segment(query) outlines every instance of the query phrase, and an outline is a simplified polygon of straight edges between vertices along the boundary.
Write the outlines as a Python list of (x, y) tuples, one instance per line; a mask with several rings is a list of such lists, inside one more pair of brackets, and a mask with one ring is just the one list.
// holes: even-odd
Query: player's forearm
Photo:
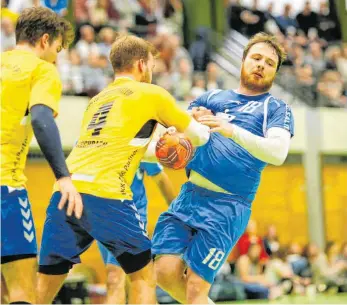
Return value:
[(192, 118), (190, 123), (184, 132), (185, 134), (190, 140), (191, 141), (193, 146), (200, 146), (205, 145), (208, 141), (210, 136), (209, 127), (199, 123), (194, 119)]
[(172, 184), (169, 178), (166, 174), (165, 172), (162, 172), (158, 175), (153, 177), (160, 190), (168, 205), (170, 205), (173, 200), (174, 200), (175, 196), (175, 195)]
[(286, 130), (279, 128), (271, 128), (266, 138), (255, 135), (248, 131), (236, 125), (232, 124), (233, 127), (232, 136), (231, 138), (238, 144), (247, 150), (251, 154), (258, 159), (264, 162), (275, 165), (281, 165), (285, 160), (287, 156), (289, 150), (290, 140), (290, 134)]
[(53, 117), (53, 111), (49, 107), (42, 105), (35, 105), (30, 109), (31, 115), (31, 121), (34, 133), (41, 150), (51, 167), (57, 180), (61, 178), (70, 176), (65, 160), (65, 157), (62, 148), (61, 140), (57, 126)]

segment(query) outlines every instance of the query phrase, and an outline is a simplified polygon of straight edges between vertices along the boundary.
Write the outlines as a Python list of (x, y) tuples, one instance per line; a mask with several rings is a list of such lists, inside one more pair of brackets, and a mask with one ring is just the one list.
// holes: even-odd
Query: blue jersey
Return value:
[(158, 163), (141, 162), (139, 167), (134, 178), (133, 182), (131, 186), (131, 190), (133, 194), (133, 200), (141, 217), (145, 217), (144, 222), (147, 217), (146, 213), (147, 209), (147, 199), (146, 192), (143, 181), (144, 173), (146, 172), (148, 176), (154, 176), (160, 173), (164, 168)]
[[(267, 164), (251, 155), (248, 151), (236, 143), (231, 139), (225, 137), (218, 133), (212, 133), (209, 142), (205, 145), (197, 149), (193, 158), (187, 167), (187, 171), (193, 170), (218, 186), (231, 193), (242, 197), (252, 203), (260, 182), (261, 173)], [(225, 117), (234, 124), (247, 130), (255, 135), (265, 137), (266, 133), (269, 128), (276, 127), (282, 128), (289, 131), (292, 137), (294, 133), (294, 123), (292, 113), (290, 108), (284, 101), (274, 98), (270, 93), (266, 93), (255, 96), (248, 96), (237, 93), (231, 90), (215, 90), (206, 93), (191, 103), (189, 108), (201, 106), (208, 108), (216, 115)]]

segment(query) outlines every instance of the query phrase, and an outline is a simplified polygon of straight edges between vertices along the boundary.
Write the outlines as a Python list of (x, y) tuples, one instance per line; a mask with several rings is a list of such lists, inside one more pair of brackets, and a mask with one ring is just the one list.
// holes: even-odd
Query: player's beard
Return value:
[(251, 73), (247, 73), (244, 68), (244, 65), (242, 65), (241, 72), (241, 82), (242, 86), (246, 87), (246, 88), (255, 92), (261, 93), (269, 91), (273, 83), (275, 76), (271, 79), (265, 81), (265, 77), (264, 77), (260, 79), (256, 79)]
[(139, 81), (142, 82), (147, 83), (151, 83), (152, 79), (152, 78), (148, 69), (146, 69), (146, 70), (142, 76), (141, 80)]

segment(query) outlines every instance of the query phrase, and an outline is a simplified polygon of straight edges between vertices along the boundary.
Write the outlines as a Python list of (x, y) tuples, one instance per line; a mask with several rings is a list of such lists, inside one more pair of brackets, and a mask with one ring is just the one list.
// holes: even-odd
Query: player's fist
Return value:
[(198, 106), (200, 107), (193, 107), (191, 113), (192, 117), (196, 120), (197, 120), (201, 117), (207, 115), (213, 115), (212, 111), (202, 106)]
[(208, 115), (200, 117), (198, 121), (202, 124), (210, 127), (210, 132), (218, 132), (224, 136), (230, 138), (232, 138), (233, 134), (233, 125), (231, 124), (226, 120), (222, 117), (210, 115)]

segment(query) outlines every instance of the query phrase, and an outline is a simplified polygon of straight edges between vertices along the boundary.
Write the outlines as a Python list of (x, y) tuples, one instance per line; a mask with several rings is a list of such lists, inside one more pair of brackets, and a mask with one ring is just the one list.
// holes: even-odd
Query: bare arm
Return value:
[(154, 176), (153, 175), (153, 179), (159, 188), (166, 201), (169, 206), (174, 199), (175, 197), (173, 186), (169, 178), (165, 172), (163, 171), (158, 174)]

